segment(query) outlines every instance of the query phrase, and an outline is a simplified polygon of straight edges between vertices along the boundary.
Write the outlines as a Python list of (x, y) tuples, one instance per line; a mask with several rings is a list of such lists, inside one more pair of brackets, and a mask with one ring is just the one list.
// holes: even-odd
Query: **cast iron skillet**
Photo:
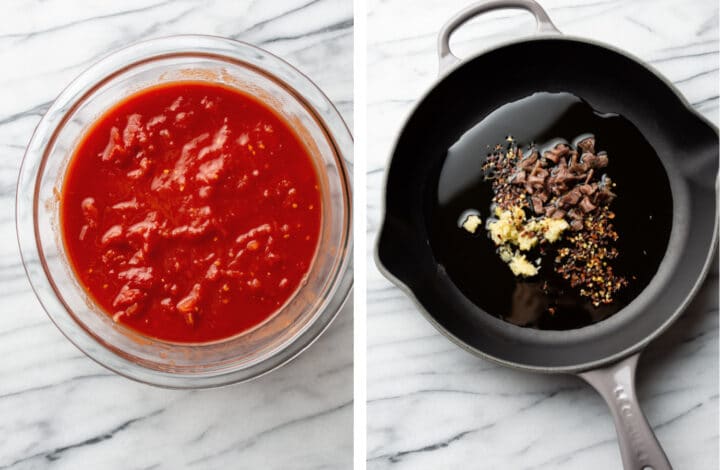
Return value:
[[(376, 260), (381, 272), (417, 302), (419, 309), (438, 330), (467, 351), (507, 366), (535, 372), (578, 374), (605, 398), (614, 418), (624, 465), (627, 470), (663, 470), (672, 468), (638, 405), (634, 380), (639, 353), (676, 320), (696, 292), (708, 270), (717, 237), (718, 130), (691, 109), (674, 87), (647, 65), (621, 51), (591, 41), (561, 35), (540, 6), (532, 0), (490, 0), (474, 4), (451, 19), (440, 31), (438, 45), (441, 77), (416, 106), (397, 139), (386, 179), (385, 214), (376, 249)], [(659, 156), (671, 184), (673, 220), (668, 246), (658, 270), (646, 288), (628, 305), (608, 319), (586, 327), (564, 331), (547, 331), (519, 327), (490, 316), (462, 294), (433, 255), (424, 201), (451, 144), (496, 108), (538, 91), (569, 92), (582, 98), (596, 109), (620, 114), (634, 123)], [(498, 8), (520, 8), (534, 13), (539, 33), (531, 39), (509, 42), (462, 61), (449, 51), (449, 37), (456, 28), (474, 16)], [(570, 75), (565, 67), (552, 66), (561, 61), (575, 70)], [(493, 273), (481, 273), (490, 279)]]

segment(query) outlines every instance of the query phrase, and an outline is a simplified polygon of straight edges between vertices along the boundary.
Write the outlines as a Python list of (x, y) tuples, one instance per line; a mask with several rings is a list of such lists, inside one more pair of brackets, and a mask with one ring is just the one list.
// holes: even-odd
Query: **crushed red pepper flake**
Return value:
[(616, 293), (628, 284), (627, 278), (616, 275), (610, 262), (619, 255), (618, 251), (612, 244), (618, 240), (619, 236), (610, 221), (615, 216), (606, 205), (587, 217), (584, 222), (584, 229), (577, 232), (568, 238), (569, 246), (560, 248), (555, 259), (555, 270), (563, 279), (568, 280), (573, 288), (579, 288), (581, 295), (590, 299), (595, 306), (612, 303)]

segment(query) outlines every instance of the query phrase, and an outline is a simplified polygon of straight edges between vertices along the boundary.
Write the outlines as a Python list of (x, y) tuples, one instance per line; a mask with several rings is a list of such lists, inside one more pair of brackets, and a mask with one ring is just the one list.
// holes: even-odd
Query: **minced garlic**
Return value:
[(465, 230), (473, 234), (475, 233), (478, 227), (482, 225), (482, 220), (478, 215), (472, 214), (465, 219), (462, 226)]
[[(492, 240), (499, 247), (498, 253), (503, 261), (507, 263), (515, 276), (531, 277), (538, 273), (539, 268), (527, 260), (521, 252), (525, 252), (534, 248), (542, 238), (552, 243), (560, 239), (563, 232), (569, 228), (568, 222), (563, 219), (552, 219), (545, 217), (527, 220), (523, 209), (519, 207), (512, 207), (506, 210), (496, 207), (495, 212), (497, 219), (487, 222), (486, 227)], [(517, 247), (519, 251), (513, 253), (512, 246)]]
[(513, 256), (508, 264), (508, 265), (515, 276), (531, 277), (537, 275), (539, 271), (539, 268), (527, 260), (526, 256), (517, 252)]
[(545, 217), (539, 219), (530, 221), (523, 227), (526, 232), (534, 232), (542, 235), (549, 242), (553, 243), (559, 239), (564, 231), (570, 227), (567, 221), (563, 219), (553, 219)]
[(519, 234), (518, 227), (521, 226), (525, 218), (524, 212), (521, 208), (515, 207), (510, 210), (502, 210), (498, 208), (495, 209), (496, 220), (489, 222), (486, 226), (490, 233), (492, 239), (497, 246), (505, 243), (516, 243)]
[[(534, 247), (538, 241), (536, 235), (531, 232), (525, 224), (525, 214), (522, 208), (514, 207), (508, 210), (501, 210), (499, 207), (495, 209), (496, 220), (487, 223), (487, 228), (490, 233), (491, 238), (496, 245), (500, 245), (508, 243), (516, 245), (523, 251), (527, 251)], [(529, 221), (530, 225), (536, 221)]]
[(514, 255), (514, 254), (511, 249), (507, 246), (502, 246), (498, 249), (498, 253), (500, 257), (503, 262), (508, 263), (510, 262)]
[(567, 221), (563, 219), (550, 219), (546, 218), (542, 221), (545, 227), (543, 234), (545, 239), (552, 243), (556, 241), (561, 237), (562, 233), (570, 227)]
[(509, 210), (503, 210), (496, 208), (495, 213), (498, 219), (487, 223), (487, 228), (493, 241), (497, 245), (510, 244), (515, 245), (522, 251), (528, 251), (537, 245), (539, 235), (551, 243), (557, 241), (565, 230), (569, 228), (569, 224), (563, 219), (552, 219), (545, 217), (525, 222), (525, 212), (520, 208), (514, 207)]
[(528, 251), (534, 247), (537, 244), (538, 240), (537, 236), (532, 233), (533, 232), (523, 231), (517, 236), (516, 243), (518, 247), (521, 251)]

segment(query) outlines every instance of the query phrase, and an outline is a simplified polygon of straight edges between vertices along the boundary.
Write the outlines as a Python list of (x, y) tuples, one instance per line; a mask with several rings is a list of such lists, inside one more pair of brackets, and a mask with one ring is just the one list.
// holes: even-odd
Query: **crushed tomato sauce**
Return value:
[(66, 171), (60, 202), (62, 234), (71, 264), (85, 290), (115, 320), (151, 337), (175, 342), (204, 342), (230, 337), (258, 325), (279, 309), (302, 283), (316, 253), (321, 227), (321, 199), (318, 177), (309, 154), (286, 123), (257, 99), (223, 86), (196, 82), (180, 82), (149, 88), (127, 98), (102, 115), (80, 141)]

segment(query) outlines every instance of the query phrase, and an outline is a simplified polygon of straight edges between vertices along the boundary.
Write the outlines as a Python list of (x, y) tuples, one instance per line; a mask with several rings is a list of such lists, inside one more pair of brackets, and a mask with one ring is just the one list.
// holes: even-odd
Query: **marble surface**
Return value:
[(183, 0), (171, 1), (129, 0), (118, 2), (40, 0), (1, 2), (0, 13), (0, 145), (0, 356), (0, 469), (77, 469), (232, 468), (295, 469), (350, 468), (352, 464), (352, 308), (347, 306), (319, 341), (292, 363), (254, 382), (206, 391), (169, 391), (138, 384), (117, 376), (85, 357), (54, 328), (32, 293), (21, 264), (14, 229), (14, 190), (23, 151), (40, 116), (60, 90), (89, 64), (110, 51), (134, 41), (171, 34), (199, 33), (229, 36), (254, 43), (280, 55), (309, 75), (334, 101), (350, 125), (352, 114), (352, 3), (346, 0), (230, 1)]
[[(509, 370), (471, 356), (446, 340), (417, 312), (412, 302), (377, 272), (372, 259), (372, 246), (368, 246), (368, 439), (368, 469), (557, 469), (561, 470), (622, 468), (613, 427), (606, 405), (587, 385), (572, 377), (535, 375)], [(676, 469), (718, 469), (718, 275), (715, 269), (692, 305), (674, 327), (650, 347), (641, 359), (638, 392), (648, 417)], [(716, 0), (583, 0), (542, 0), (554, 22), (564, 32), (609, 43), (629, 51), (648, 61), (675, 84), (693, 106), (717, 125), (718, 117), (718, 6)], [(426, 0), (420, 9), (412, 0), (371, 0), (368, 9), (368, 243), (373, 245), (380, 220), (382, 179), (393, 138), (414, 103), (436, 78), (437, 68), (435, 49), (437, 31), (444, 21), (469, 2), (465, 0)], [(522, 12), (501, 11), (469, 23), (453, 37), (453, 49), (460, 56), (500, 41), (532, 32), (532, 17)]]

